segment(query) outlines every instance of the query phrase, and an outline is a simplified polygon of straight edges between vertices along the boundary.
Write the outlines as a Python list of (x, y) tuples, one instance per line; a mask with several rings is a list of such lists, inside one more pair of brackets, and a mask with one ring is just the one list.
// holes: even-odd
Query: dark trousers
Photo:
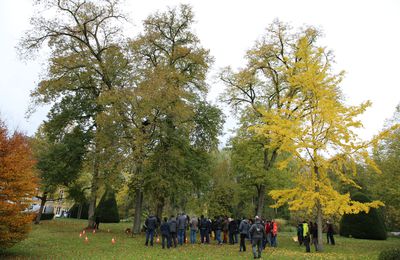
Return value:
[(146, 232), (146, 240), (145, 245), (147, 246), (150, 239), (150, 245), (153, 246), (153, 241), (155, 230), (151, 229), (148, 229)]
[(335, 245), (335, 241), (333, 236), (333, 232), (328, 232), (327, 235), (327, 244), (332, 243), (330, 244)]
[(201, 243), (207, 243), (207, 245), (210, 241), (209, 234), (208, 230), (204, 229), (200, 229)]
[(305, 237), (303, 241), (304, 244), (306, 248), (306, 252), (310, 252), (310, 238), (309, 237)]
[(234, 244), (234, 236), (233, 232), (229, 232), (229, 242), (230, 244)]
[(246, 234), (240, 234), (240, 251), (246, 251), (246, 240), (245, 242), (246, 238)]
[(315, 251), (318, 251), (319, 250), (318, 243), (318, 237), (313, 237), (312, 239), (312, 243), (315, 247)]
[(170, 235), (170, 247), (172, 247), (172, 241), (173, 243), (175, 248), (177, 245), (177, 233), (175, 232), (171, 232)]
[(163, 233), (162, 238), (162, 246), (163, 250), (165, 247), (165, 243), (167, 244), (167, 248), (170, 248), (171, 244), (170, 237), (170, 235), (164, 235)]
[(253, 254), (255, 258), (259, 258), (261, 257), (262, 247), (262, 243), (263, 239), (261, 238), (253, 238), (252, 241), (252, 246)]

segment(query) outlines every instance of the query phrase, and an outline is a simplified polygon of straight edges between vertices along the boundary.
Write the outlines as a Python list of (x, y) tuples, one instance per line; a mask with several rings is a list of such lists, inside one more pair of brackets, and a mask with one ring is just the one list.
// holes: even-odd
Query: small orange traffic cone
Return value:
[(79, 235), (80, 239), (82, 237), (82, 233), (80, 233)]
[(85, 240), (85, 242), (88, 242), (88, 237), (86, 235)]
[(116, 242), (115, 238), (112, 238), (111, 242), (113, 243), (111, 244), (115, 244)]

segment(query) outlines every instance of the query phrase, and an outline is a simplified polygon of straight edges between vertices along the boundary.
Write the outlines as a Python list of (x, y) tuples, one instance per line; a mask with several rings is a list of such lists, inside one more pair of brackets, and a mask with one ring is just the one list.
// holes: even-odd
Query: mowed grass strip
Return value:
[[(133, 236), (127, 236), (124, 232), (126, 228), (131, 226), (131, 223), (108, 224), (100, 224), (100, 230), (94, 234), (88, 230), (81, 238), (79, 234), (87, 224), (86, 220), (63, 219), (57, 219), (50, 221), (44, 221), (39, 225), (34, 225), (33, 229), (28, 238), (0, 255), (0, 259), (248, 259), (252, 259), (251, 245), (247, 242), (247, 252), (239, 252), (239, 244), (217, 246), (214, 240), (208, 245), (194, 244), (196, 245), (186, 244), (181, 247), (169, 249), (162, 249), (160, 244), (155, 243), (154, 247), (144, 247), (145, 235)], [(376, 259), (381, 251), (388, 248), (400, 248), (400, 238), (390, 238), (386, 241), (363, 240), (344, 238), (335, 235), (336, 246), (324, 245), (324, 253), (316, 253), (313, 247), (310, 254), (305, 254), (305, 248), (300, 246), (292, 240), (294, 233), (280, 232), (278, 236), (278, 248), (268, 248), (263, 251), (263, 258), (278, 259)], [(112, 244), (112, 237), (116, 242)], [(84, 241), (87, 235), (88, 241)]]

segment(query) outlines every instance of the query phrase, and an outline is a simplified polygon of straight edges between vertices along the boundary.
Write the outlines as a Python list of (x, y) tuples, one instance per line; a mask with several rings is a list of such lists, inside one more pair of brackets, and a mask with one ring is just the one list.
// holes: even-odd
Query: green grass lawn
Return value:
[[(162, 249), (160, 244), (150, 247), (144, 247), (144, 236), (129, 237), (123, 232), (126, 228), (131, 226), (131, 223), (105, 224), (100, 224), (100, 231), (95, 234), (87, 232), (88, 242), (85, 242), (84, 237), (80, 238), (79, 234), (88, 222), (83, 220), (59, 219), (50, 221), (44, 221), (39, 225), (35, 225), (28, 238), (0, 255), (0, 259), (252, 259), (251, 246), (247, 244), (247, 252), (239, 252), (239, 245), (216, 245), (214, 241), (209, 245), (194, 244), (171, 249)], [(390, 238), (386, 241), (361, 240), (344, 238), (335, 236), (337, 242), (336, 246), (325, 245), (323, 253), (315, 253), (312, 247), (312, 253), (306, 254), (305, 249), (293, 241), (291, 237), (296, 234), (283, 232), (278, 235), (278, 247), (273, 249), (267, 248), (263, 253), (263, 258), (278, 259), (376, 259), (380, 251), (387, 248), (400, 247), (400, 239)], [(113, 237), (116, 241), (115, 245), (111, 243)]]

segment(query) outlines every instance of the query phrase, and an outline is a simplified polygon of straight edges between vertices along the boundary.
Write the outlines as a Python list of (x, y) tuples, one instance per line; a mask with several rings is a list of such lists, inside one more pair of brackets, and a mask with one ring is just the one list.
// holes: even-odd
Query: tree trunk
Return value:
[[(323, 216), (322, 211), (322, 206), (319, 200), (319, 198), (316, 204), (317, 210), (317, 220), (318, 238), (318, 247), (317, 245), (318, 251), (322, 252), (323, 250), (323, 246), (322, 227), (322, 220)], [(314, 172), (316, 175), (318, 181), (320, 181), (320, 177), (319, 168), (316, 166), (314, 166)], [(320, 190), (318, 186), (316, 188), (317, 193), (318, 192), (321, 191)]]
[(322, 213), (322, 209), (320, 204), (318, 202), (317, 209), (317, 218), (318, 236), (318, 251), (322, 252), (323, 250), (323, 243), (322, 222), (322, 217), (323, 219)]
[(264, 205), (265, 198), (265, 194), (266, 186), (262, 184), (261, 184), (259, 188), (260, 189), (257, 189), (258, 196), (257, 205), (257, 216), (262, 217)]
[(98, 159), (96, 157), (94, 163), (93, 176), (91, 189), (91, 193), (89, 201), (88, 218), (88, 228), (92, 228), (91, 229), (95, 228), (95, 211), (97, 196), (98, 187), (99, 167)]
[(42, 197), (40, 198), (41, 200), (40, 208), (35, 220), (34, 224), (39, 224), (40, 222), (41, 217), (43, 210), (44, 207), (47, 200), (47, 192), (44, 192)]
[(81, 202), (78, 207), (77, 218), (77, 219), (81, 219), (82, 210), (83, 206)]
[(160, 199), (159, 200), (156, 207), (156, 216), (159, 217), (157, 218), (161, 220), (162, 218), (163, 209), (164, 205), (164, 199), (162, 198)]
[(135, 193), (135, 209), (133, 227), (133, 234), (139, 234), (141, 229), (141, 220), (142, 210), (143, 196), (143, 192), (142, 192), (140, 187), (137, 187)]

